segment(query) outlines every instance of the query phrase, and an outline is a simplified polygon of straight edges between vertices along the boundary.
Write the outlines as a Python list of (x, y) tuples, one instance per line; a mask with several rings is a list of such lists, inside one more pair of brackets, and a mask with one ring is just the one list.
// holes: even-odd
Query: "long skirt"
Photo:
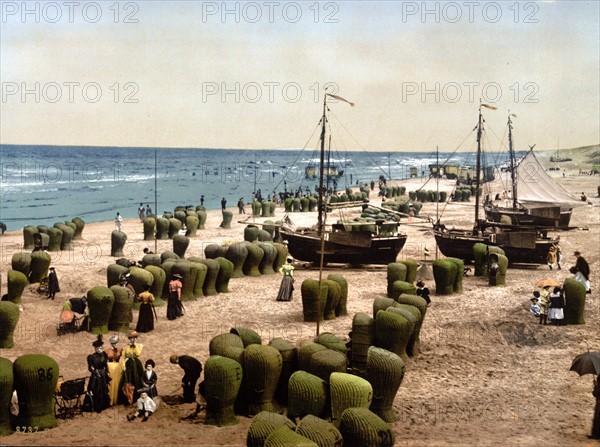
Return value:
[(170, 296), (168, 300), (167, 309), (167, 317), (169, 320), (173, 320), (184, 315), (182, 306), (181, 302), (177, 296)]
[(110, 401), (110, 406), (117, 404), (118, 395), (121, 379), (123, 372), (121, 364), (118, 362), (108, 362), (108, 373), (111, 380), (109, 384), (108, 390)]
[(548, 312), (548, 319), (553, 320), (560, 320), (564, 319), (564, 313), (563, 308), (550, 308)]
[(143, 333), (152, 331), (154, 328), (154, 316), (152, 308), (152, 304), (148, 303), (142, 303), (140, 306), (138, 320), (136, 327), (136, 331)]
[(110, 401), (108, 393), (108, 378), (106, 369), (98, 370), (91, 374), (88, 384), (88, 391), (92, 395), (93, 407), (94, 411), (99, 413), (110, 406)]
[[(143, 387), (142, 376), (144, 369), (141, 362), (138, 358), (127, 358), (125, 365), (125, 369), (121, 377), (118, 390), (118, 397), (117, 402), (120, 404), (133, 404), (139, 397), (139, 393), (136, 391)], [(131, 385), (133, 388), (133, 394), (130, 401), (123, 391), (124, 385)]]
[(292, 301), (294, 287), (293, 285), (294, 281), (293, 277), (288, 275), (284, 275), (281, 282), (278, 294), (276, 300), (279, 301)]

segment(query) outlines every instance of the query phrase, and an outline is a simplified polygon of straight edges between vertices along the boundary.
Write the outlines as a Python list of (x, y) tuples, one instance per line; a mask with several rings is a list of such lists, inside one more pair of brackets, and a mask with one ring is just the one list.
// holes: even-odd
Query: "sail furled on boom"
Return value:
[(531, 149), (526, 156), (522, 159), (517, 168), (517, 180), (518, 202), (525, 207), (534, 207), (547, 206), (551, 204), (563, 208), (571, 208), (586, 204), (574, 197), (555, 181), (545, 170), (541, 165)]

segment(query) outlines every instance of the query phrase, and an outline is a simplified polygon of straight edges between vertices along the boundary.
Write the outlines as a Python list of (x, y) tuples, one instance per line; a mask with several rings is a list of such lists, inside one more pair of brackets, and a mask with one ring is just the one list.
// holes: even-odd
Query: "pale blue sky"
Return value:
[[(63, 2), (29, 2), (24, 16), (21, 2), (3, 2), (0, 38), (2, 91), (0, 139), (2, 143), (23, 144), (254, 148), (302, 147), (318, 121), (323, 84), (330, 82), (338, 87), (337, 93), (356, 103), (354, 109), (339, 103), (331, 108), (364, 148), (375, 150), (453, 150), (475, 125), (479, 96), (494, 103), (499, 111), (486, 113), (487, 126), (502, 138), (508, 109), (518, 114), (514, 124), (517, 149), (536, 143), (538, 148), (574, 147), (600, 142), (600, 68), (599, 1), (543, 2), (282, 2), (229, 2), (226, 7), (235, 12), (222, 16), (224, 2), (82, 2), (72, 10)], [(223, 89), (233, 92), (222, 96)]]

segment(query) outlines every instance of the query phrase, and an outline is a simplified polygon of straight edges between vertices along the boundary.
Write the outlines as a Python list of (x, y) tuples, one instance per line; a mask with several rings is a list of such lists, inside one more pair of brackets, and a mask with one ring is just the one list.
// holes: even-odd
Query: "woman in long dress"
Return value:
[(146, 285), (143, 292), (139, 294), (139, 298), (141, 302), (140, 306), (139, 311), (138, 321), (136, 327), (136, 331), (144, 333), (152, 331), (154, 328), (154, 322), (153, 303), (155, 299), (152, 293), (149, 292), (150, 286)]
[(122, 354), (122, 348), (118, 347), (117, 345), (120, 340), (117, 335), (110, 336), (109, 342), (111, 345), (105, 352), (107, 356), (108, 373), (111, 380), (108, 391), (109, 392), (110, 404), (111, 406), (116, 404), (118, 398), (119, 386), (123, 372), (123, 366), (120, 361)]
[(137, 391), (143, 387), (142, 379), (142, 375), (144, 371), (140, 358), (144, 345), (136, 343), (138, 335), (134, 330), (128, 335), (129, 345), (125, 346), (122, 352), (121, 361), (123, 372), (119, 386), (119, 390), (118, 403), (127, 405), (131, 405), (137, 400), (139, 396)]
[(182, 306), (181, 302), (181, 298), (182, 282), (181, 283), (182, 276), (178, 274), (173, 274), (173, 279), (169, 283), (169, 295), (167, 307), (167, 317), (170, 321), (180, 317), (184, 315)]
[(293, 297), (294, 284), (294, 280), (293, 275), (294, 268), (292, 264), (293, 260), (288, 257), (285, 262), (279, 270), (283, 275), (276, 301), (291, 301)]
[(88, 384), (88, 392), (92, 395), (93, 410), (99, 413), (109, 407), (108, 383), (110, 380), (107, 369), (107, 357), (102, 348), (103, 344), (102, 335), (98, 335), (97, 341), (93, 341), (94, 353), (87, 356), (88, 369), (91, 374)]

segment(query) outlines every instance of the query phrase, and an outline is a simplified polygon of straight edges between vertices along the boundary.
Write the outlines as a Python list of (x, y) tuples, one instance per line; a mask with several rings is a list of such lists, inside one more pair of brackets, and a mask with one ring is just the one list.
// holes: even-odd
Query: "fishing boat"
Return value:
[(482, 107), (492, 109), (496, 107), (481, 103), (479, 109), (479, 114), (477, 128), (477, 162), (475, 184), (476, 188), (475, 199), (475, 209), (474, 224), (472, 229), (449, 229), (438, 220), (434, 224), (434, 235), (437, 244), (442, 254), (448, 257), (454, 257), (469, 261), (474, 261), (473, 245), (477, 243), (501, 247), (511, 263), (545, 264), (550, 246), (558, 239), (548, 237), (546, 232), (532, 227), (523, 227), (503, 224), (479, 219), (481, 156), (482, 149), (481, 145), (484, 128), (483, 124)]
[(317, 209), (318, 213), (318, 221), (315, 228), (300, 228), (295, 226), (288, 215), (284, 217), (280, 230), (281, 236), (287, 243), (290, 254), (297, 260), (314, 263), (318, 265), (332, 263), (355, 264), (386, 264), (394, 262), (406, 242), (407, 236), (398, 232), (398, 222), (390, 222), (383, 220), (378, 220), (370, 222), (339, 222), (332, 225), (326, 225), (328, 206), (327, 189), (324, 185), (324, 179), (328, 175), (325, 149), (327, 116), (328, 108), (327, 99), (332, 98), (352, 105), (354, 104), (336, 95), (325, 93), (323, 103), (323, 113), (321, 119), (320, 151), (318, 199)]
[[(337, 165), (330, 160), (326, 160), (323, 172), (324, 172), (324, 177), (334, 179), (341, 178), (344, 174), (344, 170), (339, 168)], [(318, 163), (310, 162), (305, 169), (305, 179), (316, 179), (319, 177), (321, 169)]]
[(508, 114), (508, 134), (510, 165), (506, 171), (510, 172), (512, 191), (510, 205), (501, 206), (489, 200), (484, 206), (486, 219), (490, 221), (506, 223), (513, 225), (545, 228), (568, 229), (573, 208), (583, 204), (572, 196), (548, 175), (535, 156), (532, 146), (526, 156), (517, 163), (513, 143), (512, 131), (513, 127), (511, 118), (515, 115)]
[(559, 154), (559, 147), (560, 145), (558, 143), (557, 147), (556, 156), (551, 156), (550, 158), (550, 162), (554, 162), (558, 163), (563, 162), (567, 162), (572, 161), (572, 158), (564, 157), (560, 157)]

